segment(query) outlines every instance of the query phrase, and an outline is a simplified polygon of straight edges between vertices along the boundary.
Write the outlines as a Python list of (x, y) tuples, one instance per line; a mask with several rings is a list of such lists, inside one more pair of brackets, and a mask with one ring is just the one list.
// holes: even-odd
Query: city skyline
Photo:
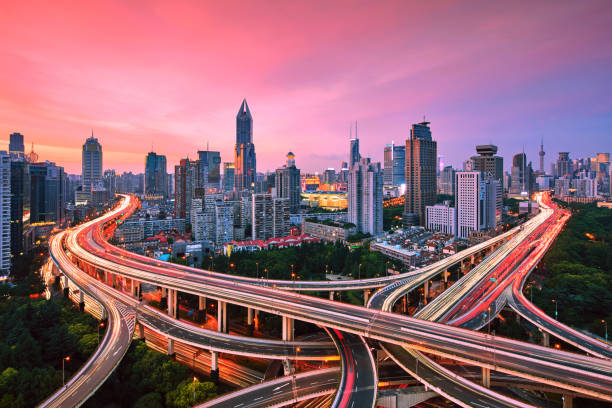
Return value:
[[(0, 20), (0, 34), (5, 40), (0, 46), (2, 58), (0, 108), (0, 142), (7, 145), (11, 132), (24, 134), (26, 153), (33, 141), (41, 160), (54, 161), (72, 174), (80, 174), (80, 148), (92, 129), (104, 149), (104, 168), (144, 173), (144, 159), (152, 143), (153, 150), (166, 155), (170, 167), (208, 145), (221, 153), (222, 162), (232, 161), (235, 138), (235, 108), (245, 97), (256, 120), (252, 137), (258, 148), (258, 171), (273, 170), (283, 164), (286, 151), (294, 151), (303, 172), (317, 172), (346, 160), (350, 122), (358, 120), (361, 152), (374, 161), (382, 161), (384, 144), (402, 144), (409, 136), (410, 126), (427, 116), (445, 162), (459, 168), (463, 160), (474, 155), (475, 144), (497, 144), (507, 172), (512, 156), (525, 149), (528, 160), (538, 169), (540, 139), (544, 139), (546, 171), (560, 151), (570, 151), (570, 157), (585, 157), (607, 149), (612, 108), (608, 73), (612, 64), (612, 51), (606, 46), (612, 24), (612, 13), (603, 2), (514, 5), (512, 9), (479, 1), (470, 6), (407, 6), (389, 2), (375, 9), (345, 4), (332, 6), (326, 16), (302, 4), (229, 10), (213, 4), (203, 9), (184, 4), (135, 9), (113, 2), (66, 10), (58, 5), (43, 19), (29, 11), (32, 6), (8, 5)], [(286, 27), (287, 37), (278, 41), (270, 27)], [(111, 24), (119, 17), (131, 23), (119, 28)], [(102, 28), (113, 26), (113, 36)], [(231, 15), (239, 24), (228, 24)]]

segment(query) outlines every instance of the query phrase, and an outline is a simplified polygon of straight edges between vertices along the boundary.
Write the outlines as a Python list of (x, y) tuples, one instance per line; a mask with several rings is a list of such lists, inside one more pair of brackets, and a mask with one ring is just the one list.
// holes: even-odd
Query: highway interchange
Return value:
[[(227, 279), (227, 275), (202, 271), (195, 272), (148, 259), (147, 263), (134, 258), (133, 254), (109, 253), (108, 248), (100, 247), (101, 240), (94, 239), (101, 224), (129, 213), (130, 197), (126, 196), (117, 208), (98, 219), (82, 225), (70, 232), (65, 240), (57, 239), (52, 242), (63, 241), (64, 249), (52, 248), (54, 253), (67, 251), (82, 264), (92, 265), (101, 270), (151, 284), (224, 301), (306, 321), (343, 332), (378, 340), (388, 344), (400, 346), (410, 345), (410, 349), (447, 357), (535, 380), (611, 401), (612, 390), (611, 367), (609, 361), (602, 360), (519, 342), (407, 317), (279, 290), (273, 287), (281, 284), (258, 280), (238, 279)], [(415, 274), (408, 276), (392, 277), (397, 280), (391, 290), (384, 288), (380, 293), (388, 293), (400, 288), (410, 287), (413, 280), (421, 282), (422, 276)], [(67, 270), (69, 262), (55, 258), (56, 263), (62, 271)], [(526, 224), (523, 231), (516, 233), (527, 235), (532, 224)], [(208, 333), (201, 333), (201, 339), (194, 344), (202, 344)], [(358, 283), (355, 288), (373, 287)], [(537, 215), (530, 223), (538, 225)], [(379, 301), (372, 299), (371, 305)], [(186, 337), (181, 333), (177, 338)], [(263, 287), (270, 284), (273, 288)], [(350, 363), (342, 364), (346, 368)]]

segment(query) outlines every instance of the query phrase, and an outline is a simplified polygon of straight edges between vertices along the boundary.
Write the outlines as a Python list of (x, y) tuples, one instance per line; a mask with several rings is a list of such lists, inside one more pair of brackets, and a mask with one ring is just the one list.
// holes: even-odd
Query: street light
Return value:
[(558, 320), (558, 310), (557, 303), (555, 299), (552, 299), (552, 301), (555, 305), (555, 319)]
[(360, 262), (358, 270), (358, 280), (360, 280), (360, 272), (362, 264)]
[(602, 324), (604, 324), (605, 330), (605, 341), (608, 342), (608, 334), (607, 321), (605, 320), (601, 320)]
[(67, 356), (62, 359), (62, 385), (65, 386), (65, 363), (66, 361), (70, 361), (70, 356)]
[(104, 322), (100, 322), (97, 327), (98, 342), (98, 346), (100, 342), (100, 328), (103, 327), (104, 327)]
[(256, 262), (256, 275), (258, 279), (259, 277), (259, 262)]
[(194, 375), (193, 380), (193, 400), (195, 404), (195, 397), (196, 399), (195, 392), (195, 387), (197, 379)]

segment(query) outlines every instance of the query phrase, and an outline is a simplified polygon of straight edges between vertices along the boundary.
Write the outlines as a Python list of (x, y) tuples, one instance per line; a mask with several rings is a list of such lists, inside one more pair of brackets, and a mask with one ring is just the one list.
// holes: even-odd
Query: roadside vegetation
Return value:
[(573, 203), (569, 205), (573, 213), (564, 230), (558, 237), (545, 257), (539, 275), (544, 279), (540, 290), (534, 288), (533, 299), (535, 304), (551, 316), (555, 316), (555, 304), (553, 300), (557, 303), (558, 319), (566, 324), (590, 331), (602, 337), (605, 335), (605, 326), (602, 321), (612, 322), (612, 211), (605, 208), (598, 208), (593, 204), (583, 204)]
[(11, 280), (0, 286), (0, 407), (18, 408), (35, 406), (56, 391), (62, 384), (62, 359), (69, 357), (64, 363), (66, 381), (70, 378), (88, 358), (98, 345), (98, 321), (89, 315), (81, 312), (72, 302), (60, 298), (47, 301), (43, 296), (44, 284), (36, 272), (44, 258), (37, 250), (37, 255), (15, 259), (15, 269)]
[(126, 408), (130, 407), (139, 408), (188, 408), (217, 396), (217, 387), (214, 383), (207, 381), (200, 381), (189, 368), (174, 361), (165, 354), (149, 349), (143, 341), (133, 341), (128, 351), (118, 367), (97, 392), (83, 406), (87, 408)]

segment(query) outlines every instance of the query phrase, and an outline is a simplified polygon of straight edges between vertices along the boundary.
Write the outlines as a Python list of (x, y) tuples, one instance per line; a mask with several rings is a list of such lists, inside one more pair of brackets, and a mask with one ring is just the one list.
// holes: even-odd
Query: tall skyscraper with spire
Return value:
[(235, 179), (234, 188), (237, 192), (254, 189), (256, 170), (256, 160), (255, 147), (253, 143), (253, 121), (246, 99), (244, 99), (236, 118), (236, 134), (235, 157)]
[(544, 159), (545, 153), (543, 147), (543, 139), (542, 137), (541, 142), (539, 154), (540, 162), (539, 170), (541, 174), (545, 174), (544, 167)]

